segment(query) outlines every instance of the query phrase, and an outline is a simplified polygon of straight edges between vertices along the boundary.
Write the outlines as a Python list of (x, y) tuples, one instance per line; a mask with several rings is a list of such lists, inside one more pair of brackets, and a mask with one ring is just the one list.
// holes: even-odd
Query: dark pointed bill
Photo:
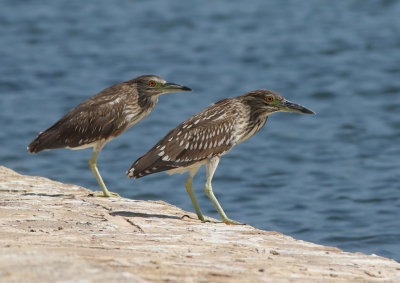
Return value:
[(316, 114), (316, 113), (300, 105), (293, 103), (289, 101), (285, 100), (282, 104), (284, 106), (282, 110), (287, 112), (291, 112), (309, 114)]
[(163, 87), (164, 90), (177, 91), (191, 91), (192, 89), (185, 86), (180, 85), (172, 83), (165, 83)]

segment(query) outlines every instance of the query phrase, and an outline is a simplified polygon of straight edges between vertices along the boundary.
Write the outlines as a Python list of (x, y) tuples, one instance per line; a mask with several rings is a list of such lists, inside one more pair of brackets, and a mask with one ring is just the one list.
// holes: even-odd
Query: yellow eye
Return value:
[(155, 87), (156, 86), (156, 82), (154, 80), (150, 80), (148, 84), (150, 87)]
[(273, 96), (267, 96), (266, 99), (267, 102), (273, 102), (274, 100)]

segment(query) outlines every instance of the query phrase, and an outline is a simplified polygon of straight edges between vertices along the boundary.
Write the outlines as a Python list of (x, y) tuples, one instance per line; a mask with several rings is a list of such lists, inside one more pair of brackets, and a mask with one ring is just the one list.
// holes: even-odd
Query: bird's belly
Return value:
[(166, 171), (166, 173), (168, 173), (170, 175), (178, 173), (181, 174), (185, 173), (189, 171), (195, 170), (196, 171), (203, 165), (205, 165), (208, 161), (208, 159), (205, 159), (200, 161), (185, 167), (180, 167)]
[(93, 143), (86, 144), (79, 146), (75, 147), (71, 147), (67, 146), (66, 148), (70, 149), (71, 150), (77, 150), (84, 149), (88, 148), (93, 147), (95, 146), (97, 142), (93, 142)]
[(70, 149), (71, 150), (77, 150), (84, 149), (92, 147), (100, 146), (101, 149), (106, 143), (112, 139), (113, 138), (108, 138), (110, 139), (103, 139), (95, 141), (90, 143), (84, 144), (74, 147), (67, 146), (66, 148)]

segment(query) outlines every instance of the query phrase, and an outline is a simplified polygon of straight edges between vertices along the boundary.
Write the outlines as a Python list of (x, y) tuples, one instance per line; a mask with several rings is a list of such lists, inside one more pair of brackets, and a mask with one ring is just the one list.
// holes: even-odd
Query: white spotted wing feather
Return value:
[(247, 122), (245, 113), (248, 109), (240, 102), (233, 98), (222, 100), (198, 113), (179, 125), (171, 131), (148, 152), (134, 163), (128, 171), (128, 176), (137, 178), (161, 171), (173, 171), (178, 168), (183, 169), (178, 171), (183, 172), (187, 168), (215, 156), (221, 156), (233, 148), (241, 139), (245, 134)]

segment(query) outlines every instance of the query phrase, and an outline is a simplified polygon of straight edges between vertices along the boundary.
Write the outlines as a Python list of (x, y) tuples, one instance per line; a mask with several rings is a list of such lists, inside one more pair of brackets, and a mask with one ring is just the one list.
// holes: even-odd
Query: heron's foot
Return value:
[(117, 193), (109, 192), (110, 191), (105, 192), (101, 191), (103, 192), (96, 192), (89, 194), (89, 196), (98, 197), (115, 197), (119, 198), (121, 196)]
[(206, 222), (209, 223), (223, 223), (220, 221), (218, 221), (207, 218), (203, 216), (196, 218), (190, 216), (185, 214), (186, 215), (184, 215), (181, 217), (182, 219), (186, 217), (192, 219), (199, 219), (201, 222), (206, 223)]
[(223, 222), (228, 225), (246, 225), (246, 224), (238, 222), (239, 221), (232, 220), (228, 218), (224, 218), (226, 219), (222, 219)]
[(198, 216), (198, 219), (204, 223), (222, 223), (222, 222), (217, 220), (208, 218), (203, 216), (202, 214), (200, 218), (200, 216)]
[(198, 219), (200, 220), (204, 223), (223, 223), (220, 221), (218, 221), (203, 217), (203, 219)]

